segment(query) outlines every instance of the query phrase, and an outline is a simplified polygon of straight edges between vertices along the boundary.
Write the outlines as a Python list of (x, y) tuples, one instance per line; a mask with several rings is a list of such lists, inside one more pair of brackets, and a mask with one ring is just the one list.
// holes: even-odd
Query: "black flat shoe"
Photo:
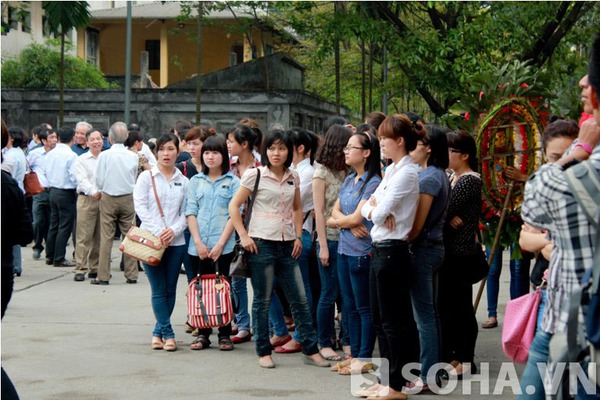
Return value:
[(74, 279), (74, 281), (79, 282), (84, 281), (85, 279), (85, 275), (83, 274), (75, 274)]
[(137, 284), (137, 280), (129, 279), (127, 279), (126, 282), (128, 284)]
[(90, 279), (90, 284), (95, 285), (109, 285), (109, 281), (105, 281), (99, 280), (96, 278), (91, 280)]

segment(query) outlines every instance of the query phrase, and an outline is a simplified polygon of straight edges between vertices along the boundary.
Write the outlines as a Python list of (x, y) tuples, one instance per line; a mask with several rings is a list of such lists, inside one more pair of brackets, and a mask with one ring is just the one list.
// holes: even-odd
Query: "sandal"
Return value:
[(350, 358), (335, 364), (330, 368), (330, 371), (334, 372), (338, 372), (339, 370), (348, 366), (352, 361), (352, 359)]
[(377, 366), (370, 362), (362, 362), (357, 360), (357, 361), (351, 363), (351, 364), (344, 367), (338, 370), (338, 375), (355, 375), (364, 374), (368, 372), (376, 370)]
[(228, 337), (221, 337), (223, 338), (219, 338), (219, 350), (224, 351), (230, 351), (234, 349), (234, 346), (230, 338)]
[(177, 350), (177, 345), (174, 338), (168, 338), (170, 339), (166, 339), (164, 346), (164, 350), (172, 352)]
[(164, 347), (164, 343), (162, 340), (162, 338), (157, 337), (153, 337), (151, 343), (151, 348), (154, 350), (162, 350)]
[(190, 345), (191, 350), (201, 350), (209, 347), (211, 343), (210, 340), (203, 335), (199, 335)]
[(191, 334), (194, 330), (195, 328), (190, 325), (188, 321), (186, 321), (185, 326), (185, 331), (186, 333)]

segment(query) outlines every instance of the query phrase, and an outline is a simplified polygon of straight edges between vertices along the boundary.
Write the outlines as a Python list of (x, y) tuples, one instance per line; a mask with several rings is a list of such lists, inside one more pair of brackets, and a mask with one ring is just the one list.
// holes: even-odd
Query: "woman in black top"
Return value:
[(451, 196), (444, 228), (445, 259), (440, 271), (439, 290), (439, 307), (442, 330), (442, 360), (450, 363), (454, 367), (449, 373), (459, 376), (470, 369), (474, 372), (473, 360), (478, 328), (472, 303), (472, 285), (465, 272), (465, 265), (477, 262), (478, 244), (476, 240), (481, 204), (482, 180), (477, 172), (478, 166), (475, 141), (472, 136), (463, 131), (448, 132), (449, 166), (453, 172), (451, 179)]

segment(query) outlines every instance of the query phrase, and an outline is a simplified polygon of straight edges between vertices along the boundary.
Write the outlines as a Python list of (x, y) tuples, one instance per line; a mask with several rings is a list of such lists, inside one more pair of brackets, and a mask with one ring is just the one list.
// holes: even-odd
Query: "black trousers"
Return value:
[(50, 188), (50, 203), (51, 211), (50, 226), (47, 239), (46, 258), (57, 263), (61, 262), (65, 259), (67, 242), (72, 233), (76, 217), (76, 194), (75, 189), (66, 189)]
[(473, 257), (463, 256), (455, 256), (447, 254), (440, 270), (439, 289), (439, 307), (441, 327), (442, 349), (442, 361), (447, 362), (455, 360), (462, 362), (474, 362), (474, 354), (478, 331), (478, 326), (473, 306), (472, 285), (463, 273), (465, 264), (473, 261)]
[(389, 386), (399, 392), (407, 382), (401, 371), (407, 363), (419, 361), (418, 333), (414, 320), (410, 296), (411, 266), (411, 258), (407, 244), (393, 246), (379, 247), (374, 243), (370, 274), (370, 289), (372, 320), (378, 342), (381, 357), (389, 360), (390, 369), (389, 380)]
[[(221, 255), (216, 263), (209, 258), (202, 260), (197, 256), (190, 256), (193, 271), (196, 276), (199, 270), (201, 275), (211, 274), (215, 274), (217, 271), (231, 283), (231, 280), (229, 276), (229, 270), (231, 262), (235, 254), (234, 252), (229, 252), (231, 253)], [(232, 325), (230, 324), (218, 328), (218, 338), (229, 338), (232, 333)], [(204, 329), (199, 329), (199, 334), (208, 337), (212, 334), (212, 328), (208, 328)]]

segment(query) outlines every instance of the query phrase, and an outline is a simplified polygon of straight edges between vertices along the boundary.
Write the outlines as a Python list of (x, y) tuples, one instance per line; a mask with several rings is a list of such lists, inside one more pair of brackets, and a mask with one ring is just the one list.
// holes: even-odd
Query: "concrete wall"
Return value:
[[(315, 95), (301, 91), (238, 91), (208, 90), (202, 93), (202, 122), (211, 125), (219, 132), (223, 132), (242, 118), (250, 117), (258, 121), (264, 131), (268, 130), (274, 123), (280, 123), (286, 127), (299, 126), (316, 131), (321, 131), (324, 119), (336, 112), (334, 105)], [(157, 136), (180, 120), (195, 120), (195, 90), (149, 89), (133, 89), (132, 93), (130, 121), (139, 124), (149, 136)], [(9, 126), (18, 125), (28, 131), (34, 126), (42, 122), (47, 122), (58, 127), (58, 102), (59, 94), (57, 90), (3, 89), (1, 93), (1, 104), (2, 118)], [(107, 89), (103, 90), (72, 89), (65, 91), (65, 125), (74, 125), (75, 121), (84, 120), (99, 128), (107, 128), (114, 122), (124, 120), (124, 95), (122, 90)]]

